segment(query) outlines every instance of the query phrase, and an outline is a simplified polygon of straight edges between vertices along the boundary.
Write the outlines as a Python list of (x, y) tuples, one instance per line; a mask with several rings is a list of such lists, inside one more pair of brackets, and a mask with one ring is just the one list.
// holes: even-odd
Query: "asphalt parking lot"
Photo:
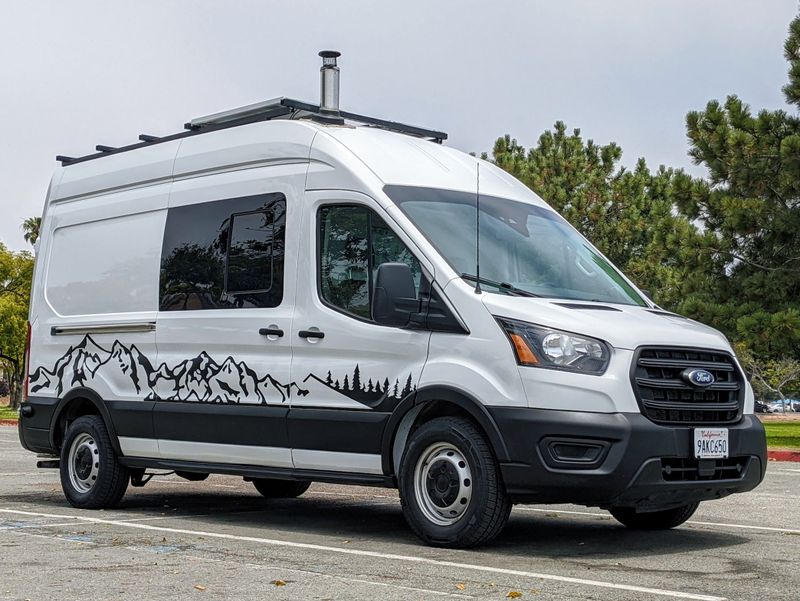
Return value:
[(654, 533), (626, 531), (604, 511), (576, 506), (516, 506), (506, 531), (492, 545), (475, 550), (455, 551), (423, 547), (405, 525), (394, 490), (316, 484), (298, 500), (267, 501), (251, 485), (233, 477), (215, 476), (196, 484), (171, 476), (154, 480), (144, 488), (129, 489), (121, 507), (112, 511), (82, 511), (71, 508), (61, 494), (57, 470), (36, 470), (34, 456), (20, 448), (15, 427), (0, 428), (0, 599), (39, 600), (98, 599), (132, 600), (163, 599), (434, 599), (450, 597), (487, 599), (592, 600), (689, 599), (708, 600), (798, 600), (800, 588), (800, 463), (770, 463), (765, 482), (754, 492), (704, 504), (689, 523), (673, 531)]

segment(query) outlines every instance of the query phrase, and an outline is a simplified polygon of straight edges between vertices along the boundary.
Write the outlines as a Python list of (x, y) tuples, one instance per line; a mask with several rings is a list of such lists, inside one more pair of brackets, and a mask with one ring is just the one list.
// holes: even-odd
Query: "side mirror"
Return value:
[(417, 298), (412, 274), (408, 265), (403, 263), (383, 263), (378, 266), (374, 280), (374, 284), (372, 304), (372, 317), (378, 324), (391, 326), (402, 327), (409, 325), (412, 314), (420, 311), (420, 304)]

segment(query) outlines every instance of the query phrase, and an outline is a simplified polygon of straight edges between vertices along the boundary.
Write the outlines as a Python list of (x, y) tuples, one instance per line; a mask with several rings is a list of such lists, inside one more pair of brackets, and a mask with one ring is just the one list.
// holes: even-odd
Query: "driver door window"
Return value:
[(414, 279), (418, 299), (422, 274), (420, 264), (405, 245), (382, 219), (369, 208), (358, 205), (329, 205), (320, 208), (318, 221), (319, 251), (319, 292), (325, 303), (336, 309), (366, 320), (372, 320), (371, 305), (374, 275), (379, 265), (386, 262), (399, 262), (409, 265)]

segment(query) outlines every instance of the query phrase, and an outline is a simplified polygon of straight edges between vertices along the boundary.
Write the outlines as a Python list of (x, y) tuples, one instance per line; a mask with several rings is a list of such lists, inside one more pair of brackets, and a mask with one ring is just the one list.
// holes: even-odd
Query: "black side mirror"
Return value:
[(374, 284), (372, 304), (372, 316), (377, 323), (390, 326), (403, 327), (408, 325), (411, 319), (411, 315), (420, 311), (420, 304), (417, 298), (412, 274), (408, 265), (403, 263), (383, 263), (378, 266), (374, 280)]

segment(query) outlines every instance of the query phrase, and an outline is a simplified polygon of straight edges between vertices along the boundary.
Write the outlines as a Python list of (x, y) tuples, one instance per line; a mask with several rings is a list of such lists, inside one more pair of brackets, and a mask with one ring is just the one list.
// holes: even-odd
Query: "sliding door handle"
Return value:
[(300, 330), (298, 333), (299, 337), (307, 339), (321, 339), (325, 337), (325, 333), (317, 330)]
[(270, 336), (283, 337), (284, 331), (279, 328), (270, 327), (268, 328), (263, 328), (259, 329), (259, 334), (263, 336)]

